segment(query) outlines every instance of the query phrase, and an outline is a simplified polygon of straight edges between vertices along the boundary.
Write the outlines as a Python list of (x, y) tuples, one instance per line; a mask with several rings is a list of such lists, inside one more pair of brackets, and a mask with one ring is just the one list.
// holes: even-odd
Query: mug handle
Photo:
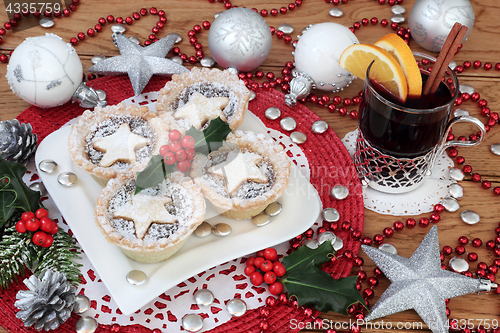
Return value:
[[(478, 119), (474, 117), (470, 116), (458, 116), (450, 120), (447, 126), (443, 140), (443, 143), (438, 151), (438, 157), (446, 149), (453, 146), (458, 146), (469, 147), (477, 145), (483, 141), (486, 131), (483, 123)], [(481, 133), (480, 137), (476, 140), (472, 141), (468, 140), (469, 141), (463, 141), (457, 140), (445, 141), (453, 125), (461, 122), (472, 123), (478, 127)]]

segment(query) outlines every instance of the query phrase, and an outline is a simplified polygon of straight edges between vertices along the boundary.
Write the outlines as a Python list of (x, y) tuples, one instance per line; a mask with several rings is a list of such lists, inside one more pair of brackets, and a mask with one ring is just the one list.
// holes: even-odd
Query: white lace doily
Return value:
[[(433, 206), (441, 201), (447, 195), (449, 185), (456, 183), (449, 176), (448, 169), (454, 166), (453, 162), (444, 152), (437, 159), (430, 178), (427, 178), (421, 186), (415, 190), (407, 193), (399, 194), (390, 194), (379, 192), (369, 187), (363, 188), (364, 207), (381, 214), (397, 216), (417, 215), (433, 211)], [(358, 129), (347, 134), (342, 141), (352, 157), (354, 155)]]
[[(77, 293), (86, 295), (91, 301), (91, 308), (81, 315), (95, 318), (101, 324), (110, 325), (114, 324), (125, 325), (139, 324), (151, 329), (158, 328), (164, 332), (175, 333), (186, 332), (182, 328), (182, 319), (185, 314), (196, 313), (204, 316), (204, 326), (200, 332), (207, 331), (231, 319), (224, 303), (238, 296), (246, 302), (248, 309), (254, 309), (264, 305), (265, 299), (271, 295), (264, 286), (254, 287), (244, 272), (245, 264), (238, 258), (200, 273), (172, 288), (155, 299), (132, 315), (123, 315), (105, 287), (86, 255), (82, 252), (81, 271), (85, 281), (79, 285)], [(278, 131), (267, 129), (267, 133), (293, 155), (290, 159), (298, 166), (302, 174), (308, 179), (310, 178), (309, 163), (302, 150), (285, 135)], [(157, 91), (136, 96), (123, 101), (127, 104), (146, 105), (152, 110), (156, 112), (156, 105)], [(209, 289), (214, 294), (216, 301), (210, 306), (198, 306), (194, 300), (193, 295), (195, 291), (204, 288)], [(59, 226), (66, 231), (69, 229), (51, 198), (44, 197), (43, 203), (50, 213), (50, 217), (59, 221)], [(28, 186), (33, 182), (39, 180), (33, 159), (28, 166), (28, 172), (24, 179)], [(273, 247), (280, 253), (285, 253), (290, 245), (286, 242)], [(265, 128), (264, 124), (254, 114), (248, 113), (247, 116), (254, 117)], [(64, 125), (75, 124), (76, 118)], [(200, 253), (200, 256), (211, 255), (208, 253)]]

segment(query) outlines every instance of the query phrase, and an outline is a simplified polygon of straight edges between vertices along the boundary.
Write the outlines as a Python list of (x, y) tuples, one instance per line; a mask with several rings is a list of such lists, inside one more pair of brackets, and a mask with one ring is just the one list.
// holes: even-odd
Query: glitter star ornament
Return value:
[(218, 97), (208, 98), (196, 91), (190, 98), (188, 102), (181, 107), (177, 109), (174, 115), (175, 119), (188, 119), (191, 125), (199, 131), (207, 121), (220, 117), (222, 120), (227, 121), (222, 111), (222, 109), (226, 107), (230, 99), (226, 97)]
[(434, 333), (448, 333), (448, 323), (445, 300), (467, 294), (480, 291), (481, 281), (442, 269), (441, 265), (438, 235), (436, 226), (434, 226), (425, 237), (411, 258), (406, 258), (383, 251), (363, 244), (362, 249), (375, 263), (392, 283), (373, 307), (365, 320), (372, 320), (410, 309), (414, 309)]
[(171, 198), (164, 196), (155, 196), (139, 193), (132, 197), (132, 200), (120, 209), (112, 213), (114, 218), (118, 217), (133, 221), (137, 237), (141, 239), (144, 237), (152, 223), (172, 223), (176, 222), (176, 218), (169, 213), (165, 207), (165, 205), (171, 202)]
[(261, 183), (267, 182), (267, 178), (262, 171), (258, 168), (257, 164), (261, 162), (263, 158), (261, 156), (254, 153), (247, 152), (243, 153), (239, 151), (231, 151), (228, 155), (226, 161), (216, 165), (208, 169), (208, 172), (218, 176), (226, 178), (226, 186), (229, 193), (233, 194), (241, 184), (248, 180), (250, 180)]
[(101, 61), (89, 68), (89, 71), (102, 75), (109, 75), (128, 74), (135, 94), (136, 96), (140, 94), (153, 75), (161, 75), (170, 76), (174, 74), (181, 74), (188, 71), (184, 66), (180, 65), (165, 57), (175, 42), (176, 36), (170, 35), (157, 41), (148, 46), (144, 47), (136, 44), (130, 40), (124, 35), (117, 33), (114, 38), (115, 43), (119, 49), (121, 55), (109, 58)]
[(151, 142), (151, 140), (131, 132), (128, 123), (122, 123), (115, 133), (95, 141), (93, 145), (95, 149), (105, 153), (98, 166), (107, 167), (118, 161), (126, 162), (132, 164), (134, 164), (136, 160), (135, 150), (145, 146)]

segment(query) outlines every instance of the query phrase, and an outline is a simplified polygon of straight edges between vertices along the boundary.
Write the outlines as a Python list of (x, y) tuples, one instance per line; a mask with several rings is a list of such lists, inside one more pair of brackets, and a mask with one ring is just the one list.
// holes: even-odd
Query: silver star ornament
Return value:
[(170, 76), (174, 74), (181, 74), (189, 71), (184, 66), (180, 65), (165, 57), (175, 42), (176, 36), (170, 35), (157, 41), (148, 46), (143, 47), (134, 43), (123, 34), (117, 33), (114, 37), (114, 41), (120, 51), (120, 55), (103, 60), (89, 68), (89, 71), (102, 75), (117, 75), (127, 73), (131, 82), (135, 96), (139, 95), (147, 84), (153, 75), (159, 75)]
[(415, 252), (409, 259), (368, 246), (362, 244), (362, 249), (375, 263), (392, 283), (372, 308), (365, 320), (372, 320), (413, 308), (434, 333), (448, 333), (448, 323), (446, 312), (445, 300), (451, 298), (480, 291), (481, 281), (445, 270), (441, 268), (440, 253), (437, 229), (435, 225), (425, 237)]

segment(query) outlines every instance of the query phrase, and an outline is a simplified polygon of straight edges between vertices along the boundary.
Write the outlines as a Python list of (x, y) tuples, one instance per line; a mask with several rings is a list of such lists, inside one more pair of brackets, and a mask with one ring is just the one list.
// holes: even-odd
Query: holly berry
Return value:
[(267, 284), (271, 285), (272, 284), (276, 281), (277, 277), (275, 273), (271, 271), (267, 271), (264, 276), (264, 280)]
[(185, 161), (177, 162), (177, 168), (182, 172), (186, 172), (190, 170), (191, 164), (189, 160), (183, 160)]
[(261, 273), (256, 271), (250, 275), (250, 280), (253, 285), (258, 286), (262, 284), (264, 280), (264, 279)]
[(264, 257), (264, 250), (262, 250), (260, 251), (257, 252), (257, 257)]
[(187, 135), (183, 137), (181, 141), (181, 144), (183, 148), (193, 148), (195, 146), (195, 142), (193, 137), (188, 135)]
[(170, 151), (174, 153), (177, 152), (177, 151), (182, 149), (181, 143), (178, 141), (172, 141), (169, 145), (169, 147)]
[(39, 220), (40, 222), (40, 230), (46, 232), (46, 233), (50, 233), (52, 230), (54, 226), (54, 222), (51, 219), (47, 217), (43, 217)]
[(281, 282), (277, 281), (273, 283), (269, 286), (269, 292), (274, 295), (278, 295), (282, 293), (283, 291), (283, 286)]
[(172, 165), (176, 163), (176, 158), (175, 154), (171, 152), (167, 152), (164, 157), (164, 160), (165, 164), (170, 165)]
[(251, 265), (250, 266), (246, 266), (244, 270), (245, 275), (250, 276), (252, 276), (250, 275), (256, 271), (256, 270), (255, 266)]
[(42, 231), (37, 231), (33, 236), (32, 241), (33, 239), (34, 244), (39, 245), (37, 246), (42, 246), (47, 242), (48, 238), (46, 233)]
[(255, 257), (254, 263), (255, 267), (260, 268), (261, 268), (262, 263), (266, 260), (262, 257), (257, 257), (256, 259)]
[(39, 219), (43, 218), (44, 217), (48, 217), (49, 215), (48, 211), (46, 209), (42, 208), (38, 209), (35, 213), (36, 218)]
[(25, 221), (21, 220), (19, 220), (16, 224), (15, 226), (16, 230), (20, 233), (25, 233), (27, 231), (25, 223)]
[(261, 265), (260, 267), (263, 272), (268, 272), (272, 270), (273, 268), (273, 263), (269, 260), (265, 260)]
[(179, 141), (181, 138), (181, 132), (177, 130), (171, 130), (168, 135), (170, 140), (173, 141)]
[(181, 162), (185, 160), (186, 160), (187, 156), (186, 152), (184, 150), (180, 150), (175, 153), (175, 155), (176, 161)]
[(53, 243), (53, 236), (49, 234), (47, 234), (47, 241), (41, 246), (45, 248), (46, 248), (50, 247)]
[(266, 248), (264, 251), (264, 258), (269, 260), (272, 261), (276, 261), (277, 259), (277, 253), (276, 249), (272, 248)]
[(159, 154), (163, 157), (165, 157), (165, 156), (169, 151), (170, 153), (170, 150), (169, 145), (162, 145), (159, 150)]
[(59, 228), (57, 224), (58, 223), (54, 223), (53, 229), (49, 232), (52, 236), (53, 235), (57, 233)]
[(35, 214), (32, 212), (29, 211), (27, 212), (22, 213), (21, 220), (25, 221), (25, 222), (29, 220), (30, 220), (35, 217)]
[(255, 264), (254, 263), (255, 258), (253, 257), (249, 257), (246, 262), (246, 266), (250, 266)]
[(196, 152), (194, 148), (190, 148), (185, 150), (187, 157), (188, 160), (192, 160), (196, 156)]
[(38, 230), (40, 226), (40, 222), (38, 219), (34, 218), (31, 219), (25, 222), (26, 228), (29, 231), (34, 231)]
[(285, 275), (286, 271), (286, 269), (284, 265), (280, 262), (275, 262), (273, 265), (273, 272), (279, 277)]

